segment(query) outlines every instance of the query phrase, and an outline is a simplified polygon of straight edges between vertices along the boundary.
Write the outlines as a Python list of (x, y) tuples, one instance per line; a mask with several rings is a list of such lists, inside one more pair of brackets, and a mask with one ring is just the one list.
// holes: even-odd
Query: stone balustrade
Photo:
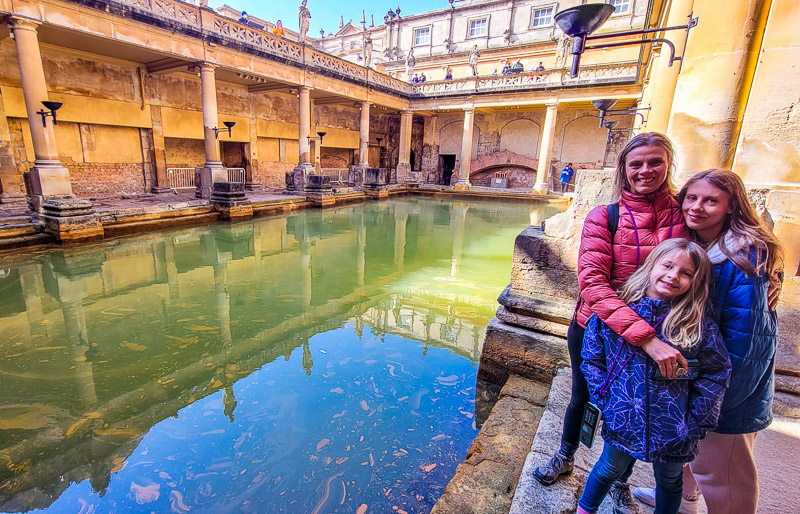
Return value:
[[(638, 62), (618, 63), (582, 67), (579, 77), (571, 78), (568, 69), (549, 70), (544, 72), (531, 72), (509, 75), (473, 77), (446, 81), (433, 81), (417, 84), (412, 84), (326, 53), (305, 44), (287, 39), (223, 16), (210, 8), (200, 7), (177, 0), (98, 0), (93, 4), (103, 4), (167, 20), (172, 24), (179, 24), (204, 32), (209, 32), (236, 43), (247, 46), (291, 64), (319, 70), (322, 74), (381, 89), (410, 99), (437, 97), (464, 94), (545, 89), (559, 87), (594, 86), (605, 83), (623, 84), (637, 81)], [(83, 4), (85, 0), (73, 0)]]
[(461, 94), (546, 89), (557, 87), (594, 86), (606, 83), (632, 83), (637, 80), (638, 68), (637, 62), (602, 65), (586, 66), (581, 68), (579, 76), (572, 79), (569, 69), (559, 69), (542, 72), (531, 72), (509, 75), (485, 76), (469, 77), (461, 79), (442, 81), (433, 81), (411, 85), (411, 96), (416, 98), (445, 96)]

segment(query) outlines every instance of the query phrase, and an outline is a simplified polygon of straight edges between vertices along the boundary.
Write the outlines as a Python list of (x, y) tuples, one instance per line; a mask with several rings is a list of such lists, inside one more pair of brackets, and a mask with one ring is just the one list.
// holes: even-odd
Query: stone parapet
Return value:
[(245, 189), (245, 184), (236, 182), (214, 182), (211, 200), (215, 209), (220, 213), (223, 219), (245, 219), (253, 217), (253, 209), (250, 200), (246, 198)]
[(53, 235), (59, 243), (66, 244), (104, 238), (104, 231), (98, 214), (93, 210), (91, 202), (87, 200), (68, 198), (45, 200), (41, 206), (41, 213), (39, 217), (45, 232)]

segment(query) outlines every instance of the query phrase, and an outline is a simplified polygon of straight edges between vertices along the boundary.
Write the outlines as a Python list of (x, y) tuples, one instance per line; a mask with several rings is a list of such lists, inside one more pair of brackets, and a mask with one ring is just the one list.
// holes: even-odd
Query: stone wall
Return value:
[(70, 178), (74, 193), (81, 197), (99, 198), (125, 195), (142, 194), (146, 192), (145, 185), (145, 173), (142, 164), (99, 163), (65, 164), (70, 172)]

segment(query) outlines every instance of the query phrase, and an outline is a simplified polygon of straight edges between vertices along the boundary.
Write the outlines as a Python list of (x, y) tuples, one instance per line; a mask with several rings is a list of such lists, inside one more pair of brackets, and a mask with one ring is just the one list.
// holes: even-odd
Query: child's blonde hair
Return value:
[(668, 254), (675, 251), (682, 251), (689, 257), (696, 269), (687, 292), (671, 301), (672, 307), (664, 321), (662, 332), (670, 342), (681, 348), (687, 348), (699, 341), (702, 335), (702, 327), (709, 291), (711, 263), (706, 253), (699, 244), (683, 239), (670, 239), (658, 245), (649, 255), (642, 266), (624, 284), (619, 296), (624, 302), (631, 303), (644, 297), (650, 284), (650, 276), (657, 263)]

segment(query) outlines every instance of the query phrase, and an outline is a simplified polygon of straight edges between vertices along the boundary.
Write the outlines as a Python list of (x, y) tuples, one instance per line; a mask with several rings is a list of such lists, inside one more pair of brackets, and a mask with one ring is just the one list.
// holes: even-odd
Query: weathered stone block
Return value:
[(568, 365), (569, 357), (565, 339), (551, 334), (536, 332), (508, 324), (494, 318), (487, 327), (478, 373), (478, 379), (501, 385), (505, 383), (511, 373), (535, 380), (550, 381), (558, 369)]
[(245, 183), (231, 182), (214, 182), (211, 200), (216, 210), (221, 213), (223, 219), (246, 219), (253, 217), (253, 210), (250, 200), (246, 198), (245, 187)]
[(227, 181), (227, 172), (225, 168), (220, 165), (212, 165), (208, 166), (195, 168), (195, 196), (199, 198), (210, 199), (212, 192), (214, 183)]
[(364, 185), (367, 186), (382, 186), (387, 185), (389, 181), (387, 171), (385, 168), (367, 168), (365, 172)]
[(43, 201), (42, 206), (42, 212), (40, 216), (45, 232), (54, 235), (59, 242), (66, 244), (91, 240), (100, 239), (104, 237), (103, 227), (100, 221), (100, 217), (92, 208), (91, 201), (75, 199), (54, 199)]
[(332, 189), (330, 178), (329, 176), (319, 175), (309, 175), (306, 177), (305, 190), (308, 191), (331, 191)]

